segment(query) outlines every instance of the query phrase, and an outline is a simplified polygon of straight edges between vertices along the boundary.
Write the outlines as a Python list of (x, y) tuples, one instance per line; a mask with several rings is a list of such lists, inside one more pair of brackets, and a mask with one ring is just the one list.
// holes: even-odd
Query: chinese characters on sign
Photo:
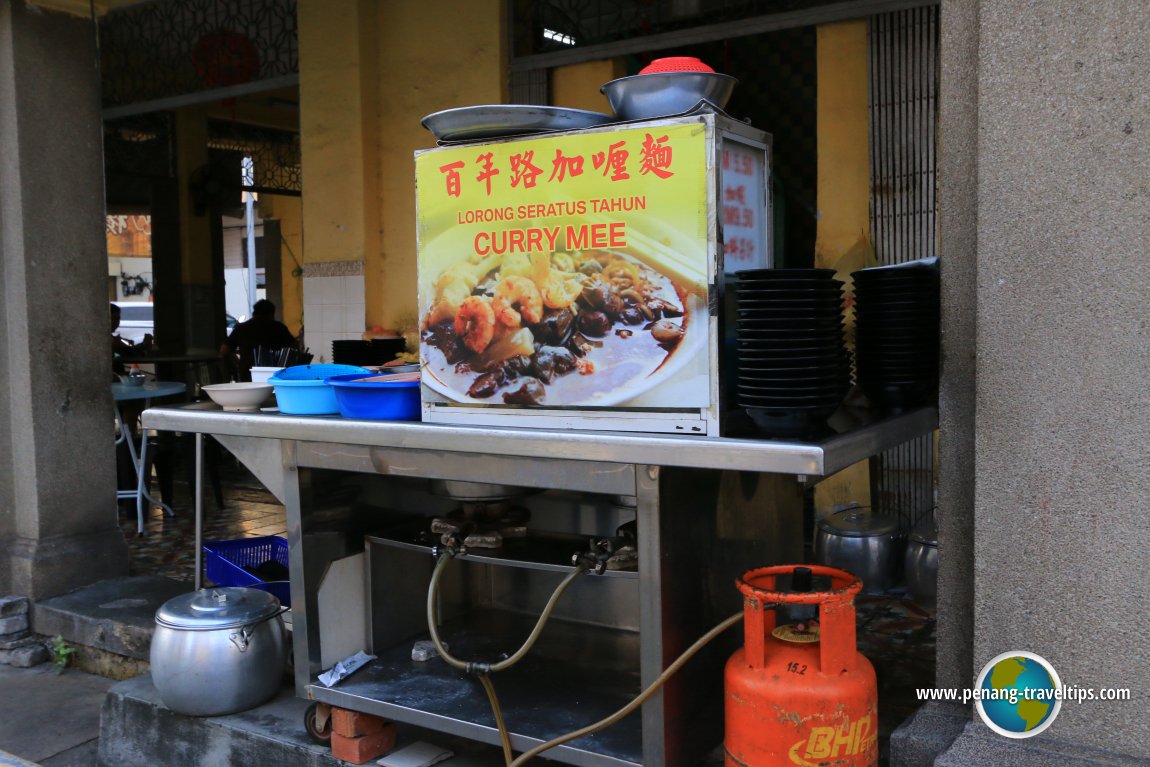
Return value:
[(762, 220), (765, 216), (763, 169), (755, 160), (756, 156), (752, 151), (734, 143), (726, 143), (722, 150), (722, 190), (721, 207), (724, 239), (725, 271), (729, 272), (769, 266), (767, 252), (763, 235)]
[[(663, 180), (673, 176), (673, 149), (667, 135), (656, 137), (648, 132), (636, 152), (629, 149), (627, 140), (610, 143), (601, 150), (589, 154), (592, 170), (601, 173), (603, 177), (612, 182), (625, 181), (632, 178), (632, 170), (641, 175), (652, 175)], [(508, 159), (506, 177), (509, 188), (534, 189), (545, 170), (535, 163), (535, 150), (528, 150), (511, 155)], [(556, 149), (547, 183), (559, 184), (584, 174), (587, 157), (581, 154), (570, 154), (560, 147)], [(486, 195), (490, 196), (498, 191), (497, 177), (504, 171), (495, 164), (493, 152), (486, 152), (477, 155), (471, 164), (475, 170), (474, 183), (481, 184)], [(458, 198), (463, 194), (465, 183), (473, 183), (464, 175), (469, 164), (462, 159), (438, 167), (443, 177), (447, 195)]]
[(701, 118), (598, 131), (560, 132), (426, 150), (416, 153), (417, 231), (421, 362), (429, 400), (515, 408), (616, 407), (681, 411), (711, 405), (709, 308), (723, 213), (715, 130)]
[(125, 215), (121, 214), (115, 215), (106, 215), (106, 234), (119, 236), (130, 232), (151, 235), (151, 215)]

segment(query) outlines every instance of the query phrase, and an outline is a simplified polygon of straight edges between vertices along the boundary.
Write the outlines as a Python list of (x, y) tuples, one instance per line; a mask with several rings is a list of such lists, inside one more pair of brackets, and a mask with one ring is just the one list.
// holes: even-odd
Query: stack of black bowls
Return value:
[(773, 436), (813, 436), (826, 428), (826, 419), (838, 408), (850, 387), (850, 359), (844, 348), (842, 282), (834, 279), (833, 269), (761, 269), (736, 272), (737, 348), (738, 362), (737, 401), (763, 433)]
[(874, 405), (887, 410), (905, 410), (933, 402), (939, 383), (939, 284), (937, 267), (929, 265), (913, 264), (908, 266), (867, 269), (853, 273), (856, 317), (856, 355), (858, 384)]

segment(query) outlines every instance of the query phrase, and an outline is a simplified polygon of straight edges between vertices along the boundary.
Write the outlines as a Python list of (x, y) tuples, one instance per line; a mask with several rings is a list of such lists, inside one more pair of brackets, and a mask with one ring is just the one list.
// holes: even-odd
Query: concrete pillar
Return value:
[[(268, 235), (265, 228), (265, 241), (272, 252), (279, 254), (279, 301), (273, 300), (277, 305), (279, 317), (294, 334), (298, 334), (302, 323), (303, 299), (302, 265), (301, 261), (302, 247), (302, 201), (300, 197), (264, 194), (260, 196), (259, 203), (260, 216), (265, 222), (270, 219), (276, 220), (279, 231), (279, 239), (273, 243), (267, 240)], [(271, 277), (269, 272), (268, 282), (270, 295)]]
[(322, 3), (303, 3), (298, 6), (300, 65), (300, 131), (303, 183), (302, 229), (306, 234), (300, 256), (304, 269), (302, 318), (306, 344), (318, 362), (332, 362), (332, 340), (359, 339), (365, 328), (365, 263), (380, 259), (379, 172), (379, 83), (377, 18), (380, 4), (365, 0), (333, 0)]
[[(408, 329), (415, 329), (416, 241), (414, 178), (414, 150), (435, 146), (434, 137), (420, 125), (420, 118), (434, 111), (467, 105), (506, 103), (508, 82), (506, 68), (509, 33), (506, 26), (508, 5), (500, 0), (476, 0), (466, 3), (437, 0), (421, 3), (386, 3), (377, 17), (379, 46), (380, 162), (381, 258), (365, 263), (367, 324), (398, 324), (405, 316)], [(414, 79), (408, 73), (420, 73)]]
[[(175, 112), (175, 147), (179, 202), (180, 288), (183, 294), (177, 299), (182, 306), (186, 349), (216, 351), (225, 336), (223, 317), (225, 312), (221, 207), (239, 206), (240, 196), (236, 192), (230, 197), (193, 192), (193, 185), (204, 183), (205, 173), (209, 177), (230, 172), (239, 177), (239, 163), (211, 168), (208, 147), (207, 109), (201, 106), (191, 106)], [(166, 295), (158, 300), (165, 302)]]
[(939, 542), (940, 550), (936, 682), (941, 687), (963, 688), (973, 680), (974, 523), (976, 326), (978, 131), (978, 4), (963, 0), (945, 1), (942, 6), (940, 35), (939, 174), (941, 260), (942, 370), (940, 389), (939, 488)]
[(117, 523), (108, 317), (99, 80), (93, 23), (89, 20), (27, 8), (21, 0), (0, 0), (0, 311), (0, 434), (7, 440), (0, 452), (0, 594), (17, 593), (43, 599), (107, 577), (127, 574), (128, 550)]
[(420, 125), (422, 116), (444, 109), (475, 104), (496, 104), (506, 102), (506, 8), (501, 0), (478, 0), (466, 3), (437, 0), (420, 3), (380, 3), (373, 0), (331, 0), (321, 3), (299, 3), (300, 89), (300, 129), (305, 202), (303, 206), (304, 323), (307, 344), (315, 355), (330, 355), (331, 340), (358, 339), (367, 326), (416, 329), (416, 298), (414, 150), (435, 146), (435, 138)]
[[(1047, 658), (1065, 684), (1085, 688), (1130, 688), (1133, 701), (1065, 703), (1052, 727), (1030, 740), (1008, 740), (974, 720), (935, 762), (935, 767), (1146, 764), (1150, 756), (1150, 711), (1143, 701), (1150, 677), (1149, 577), (1144, 561), (1150, 538), (1145, 512), (1150, 489), (1147, 310), (1150, 288), (1145, 271), (1150, 181), (1150, 6), (1137, 0), (1107, 2), (982, 0), (976, 3), (943, 0), (942, 166), (944, 350), (942, 509), (939, 650), (939, 685), (965, 687), (994, 655), (1019, 649)], [(922, 763), (891, 759), (898, 766)]]

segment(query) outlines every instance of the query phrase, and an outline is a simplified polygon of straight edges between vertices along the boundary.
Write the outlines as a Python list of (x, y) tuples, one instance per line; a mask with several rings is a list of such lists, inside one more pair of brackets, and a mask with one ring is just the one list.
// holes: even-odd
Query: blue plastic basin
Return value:
[(340, 412), (333, 388), (324, 380), (330, 377), (346, 374), (370, 375), (372, 371), (356, 366), (332, 364), (315, 364), (289, 367), (275, 373), (267, 381), (274, 387), (278, 409), (284, 414), (313, 415), (335, 414)]
[(383, 382), (355, 380), (365, 376), (361, 373), (329, 377), (327, 381), (334, 391), (340, 415), (347, 418), (386, 420), (420, 420), (420, 381)]

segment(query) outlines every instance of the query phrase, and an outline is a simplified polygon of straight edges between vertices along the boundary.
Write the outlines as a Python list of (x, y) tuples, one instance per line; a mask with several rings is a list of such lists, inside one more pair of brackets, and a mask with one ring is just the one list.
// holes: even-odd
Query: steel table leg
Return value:
[(195, 437), (195, 488), (194, 492), (195, 518), (195, 572), (194, 587), (199, 591), (202, 587), (202, 539), (203, 515), (202, 480), (203, 448), (203, 434), (196, 432)]

